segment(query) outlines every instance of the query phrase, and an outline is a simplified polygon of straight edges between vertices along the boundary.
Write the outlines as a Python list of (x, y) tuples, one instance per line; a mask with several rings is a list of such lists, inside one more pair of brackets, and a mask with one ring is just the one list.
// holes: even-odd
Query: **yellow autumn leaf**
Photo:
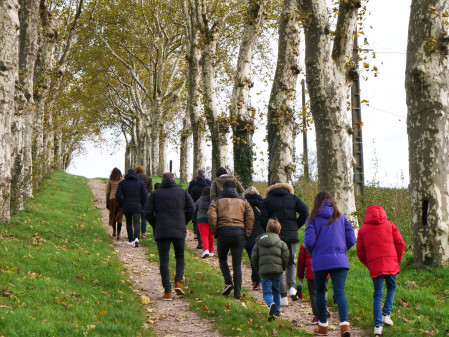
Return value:
[(146, 305), (150, 303), (150, 300), (148, 296), (142, 295), (141, 297), (141, 301), (143, 305)]

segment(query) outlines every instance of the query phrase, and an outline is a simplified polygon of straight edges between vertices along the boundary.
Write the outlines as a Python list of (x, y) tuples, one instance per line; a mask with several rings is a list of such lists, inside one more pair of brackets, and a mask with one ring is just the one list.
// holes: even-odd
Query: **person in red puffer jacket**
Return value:
[[(357, 254), (360, 261), (367, 266), (373, 281), (374, 290), (373, 299), (374, 335), (382, 335), (383, 324), (388, 325), (394, 325), (390, 317), (393, 304), (396, 285), (396, 276), (400, 271), (399, 264), (402, 258), (405, 246), (404, 241), (398, 229), (393, 222), (387, 220), (387, 216), (385, 211), (380, 205), (371, 205), (366, 209), (364, 223), (359, 231), (357, 239)], [(384, 279), (387, 287), (387, 293), (382, 310), (383, 285)]]

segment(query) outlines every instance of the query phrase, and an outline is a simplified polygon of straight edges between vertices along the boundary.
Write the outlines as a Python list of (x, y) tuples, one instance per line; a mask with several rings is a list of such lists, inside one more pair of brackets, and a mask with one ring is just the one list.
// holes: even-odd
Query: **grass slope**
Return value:
[(92, 195), (85, 179), (60, 172), (55, 172), (46, 181), (34, 198), (27, 203), (26, 210), (13, 216), (10, 225), (0, 222), (0, 334), (10, 337), (19, 336), (149, 336), (150, 332), (143, 328), (145, 317), (139, 301), (126, 278), (123, 266), (117, 257), (102, 226), (100, 212), (93, 206)]

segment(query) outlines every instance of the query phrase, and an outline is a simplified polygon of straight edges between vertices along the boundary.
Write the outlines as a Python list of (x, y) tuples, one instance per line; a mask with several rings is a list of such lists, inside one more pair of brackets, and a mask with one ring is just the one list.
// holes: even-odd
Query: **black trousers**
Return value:
[[(244, 235), (239, 236), (218, 236), (217, 243), (217, 248), (219, 260), (220, 267), (222, 274), (224, 278), (225, 284), (233, 284), (234, 288), (234, 298), (240, 298), (240, 294), (242, 282), (242, 276), (241, 265), (243, 250), (246, 243), (246, 239)], [(232, 255), (233, 275), (232, 279), (227, 259), (229, 249)]]
[(162, 282), (165, 292), (171, 292), (172, 286), (171, 287), (169, 268), (169, 259), (170, 247), (172, 243), (174, 248), (175, 253), (176, 267), (175, 281), (179, 281), (181, 282), (184, 275), (184, 269), (185, 265), (184, 258), (185, 243), (185, 239), (162, 239), (157, 241), (158, 252), (159, 254), (160, 271)]
[(129, 242), (130, 242), (134, 241), (137, 237), (137, 239), (140, 239), (140, 221), (141, 213), (127, 213), (126, 215), (125, 213), (126, 222), (126, 226), (128, 237)]

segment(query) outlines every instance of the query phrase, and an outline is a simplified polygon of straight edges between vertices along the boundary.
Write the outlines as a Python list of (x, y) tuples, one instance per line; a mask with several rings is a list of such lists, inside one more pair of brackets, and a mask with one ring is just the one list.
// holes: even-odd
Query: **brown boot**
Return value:
[(180, 281), (175, 281), (175, 291), (177, 295), (184, 295), (184, 291), (182, 285)]
[(162, 300), (167, 301), (171, 301), (172, 299), (172, 293), (171, 291), (169, 292), (164, 292), (164, 296), (163, 294)]
[(120, 236), (122, 225), (122, 223), (118, 222), (117, 225), (117, 234), (116, 236), (117, 240), (120, 240)]
[(344, 325), (340, 325), (341, 335), (341, 337), (349, 337), (351, 336), (351, 332), (350, 325), (348, 324)]
[(314, 329), (314, 333), (318, 335), (319, 336), (327, 336), (328, 334), (328, 328), (327, 324), (326, 326), (319, 325), (322, 323), (319, 323), (317, 327)]

